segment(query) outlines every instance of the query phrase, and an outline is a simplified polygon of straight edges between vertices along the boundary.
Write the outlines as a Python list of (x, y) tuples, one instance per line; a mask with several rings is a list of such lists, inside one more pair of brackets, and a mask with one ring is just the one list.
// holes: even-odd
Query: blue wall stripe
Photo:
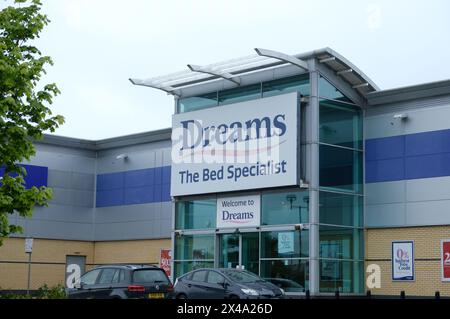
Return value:
[(374, 139), (366, 140), (366, 183), (382, 182), (435, 177), (450, 176), (450, 129), (446, 130), (442, 130)]
[[(25, 188), (28, 189), (32, 188), (34, 186), (38, 187), (38, 188), (42, 186), (47, 186), (48, 178), (48, 167), (32, 165), (24, 164), (20, 164), (26, 169), (27, 173), (28, 174), (24, 177), (25, 183)], [(3, 176), (5, 169), (4, 167), (0, 167), (0, 176)]]
[(101, 174), (97, 175), (97, 188), (96, 207), (121, 206), (126, 205), (161, 202), (166, 202), (171, 200), (170, 195), (170, 182), (171, 166), (158, 167), (121, 172)]

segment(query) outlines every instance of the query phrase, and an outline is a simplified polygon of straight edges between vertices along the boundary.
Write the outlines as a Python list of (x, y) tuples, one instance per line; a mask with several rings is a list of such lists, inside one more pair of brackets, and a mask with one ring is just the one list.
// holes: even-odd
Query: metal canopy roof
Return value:
[(129, 79), (134, 85), (146, 86), (162, 90), (170, 94), (177, 96), (181, 96), (181, 88), (200, 85), (206, 82), (222, 79), (226, 79), (239, 85), (240, 81), (240, 76), (255, 71), (278, 67), (291, 64), (299, 67), (304, 70), (307, 65), (305, 61), (312, 58), (316, 58), (318, 62), (328, 67), (338, 76), (351, 85), (358, 93), (364, 97), (369, 93), (380, 90), (370, 79), (349, 61), (336, 52), (329, 48), (325, 48), (295, 55), (289, 55), (269, 50), (259, 49), (255, 49), (258, 54), (251, 55), (203, 66), (188, 65), (189, 69), (187, 70), (162, 76), (142, 80), (136, 79)]

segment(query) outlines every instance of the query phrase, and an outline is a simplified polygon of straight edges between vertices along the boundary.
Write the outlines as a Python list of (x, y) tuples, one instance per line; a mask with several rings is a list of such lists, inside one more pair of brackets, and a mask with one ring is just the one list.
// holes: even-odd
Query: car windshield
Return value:
[(231, 270), (224, 270), (223, 273), (229, 277), (232, 280), (239, 283), (251, 283), (264, 281), (261, 278), (254, 274), (246, 271), (240, 270), (233, 270), (229, 269)]
[(142, 283), (169, 283), (169, 281), (167, 277), (163, 271), (159, 269), (146, 269), (142, 270), (135, 270), (133, 274), (133, 282)]

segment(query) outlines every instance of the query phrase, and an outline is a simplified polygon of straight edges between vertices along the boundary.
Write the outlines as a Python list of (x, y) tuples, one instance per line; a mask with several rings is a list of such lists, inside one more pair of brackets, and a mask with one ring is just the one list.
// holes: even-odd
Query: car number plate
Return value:
[(150, 299), (160, 299), (164, 298), (164, 293), (150, 293), (149, 296)]

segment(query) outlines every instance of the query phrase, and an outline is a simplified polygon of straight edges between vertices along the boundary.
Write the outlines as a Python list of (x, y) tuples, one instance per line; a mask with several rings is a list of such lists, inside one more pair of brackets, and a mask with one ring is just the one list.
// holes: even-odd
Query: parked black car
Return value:
[(75, 284), (75, 288), (67, 289), (68, 297), (72, 299), (122, 299), (137, 298), (141, 299), (145, 298), (156, 299), (167, 298), (169, 294), (173, 291), (173, 286), (163, 269), (155, 266), (133, 265), (112, 265), (110, 266), (103, 266), (95, 268), (87, 272), (81, 277), (79, 282)]
[(222, 268), (220, 269), (198, 269), (185, 274), (176, 280), (174, 288), (173, 296), (178, 299), (192, 298), (195, 299), (247, 299), (270, 298), (284, 298), (284, 291), (273, 284), (248, 271), (236, 269), (228, 269)]

